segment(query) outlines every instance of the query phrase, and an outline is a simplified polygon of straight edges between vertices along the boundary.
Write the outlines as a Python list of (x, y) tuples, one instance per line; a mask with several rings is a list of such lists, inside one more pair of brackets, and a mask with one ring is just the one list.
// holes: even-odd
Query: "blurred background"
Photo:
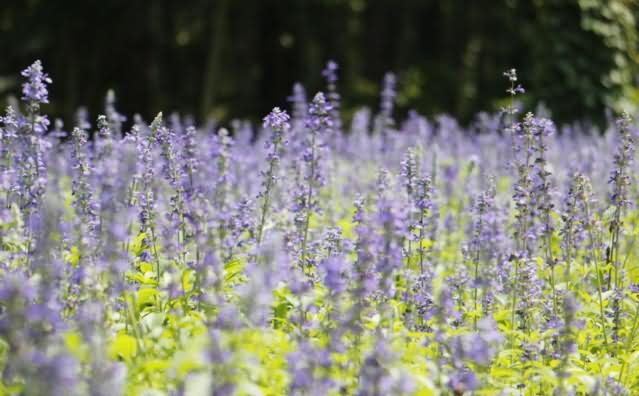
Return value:
[(639, 0), (211, 0), (63, 0), (0, 0), (0, 104), (6, 103), (8, 95), (19, 95), (21, 80), (18, 72), (38, 58), (54, 80), (50, 92), (51, 103), (45, 111), (70, 123), (77, 105), (86, 105), (93, 116), (101, 112), (106, 91), (113, 87), (118, 98), (118, 108), (127, 115), (138, 112), (148, 119), (159, 110), (192, 113), (199, 121), (209, 116), (228, 121), (233, 118), (258, 119), (274, 106), (285, 106), (294, 81), (305, 84), (309, 95), (325, 87), (320, 73), (329, 58), (340, 64), (340, 88), (345, 116), (363, 104), (377, 109), (380, 84), (385, 71), (394, 71), (399, 79), (398, 114), (413, 109), (427, 115), (447, 112), (467, 123), (478, 110), (498, 110), (505, 100), (507, 82), (501, 73), (509, 67), (516, 67), (527, 91), (523, 98), (529, 108), (544, 102), (557, 122), (584, 120), (602, 122), (606, 110), (635, 109), (639, 100), (638, 82), (639, 48), (638, 26)]

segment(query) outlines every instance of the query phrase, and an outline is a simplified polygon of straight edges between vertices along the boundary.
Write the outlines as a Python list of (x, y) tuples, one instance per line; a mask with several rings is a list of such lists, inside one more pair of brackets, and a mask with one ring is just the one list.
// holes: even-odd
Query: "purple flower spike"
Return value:
[(48, 95), (47, 84), (51, 84), (52, 81), (47, 74), (43, 72), (43, 68), (40, 60), (36, 60), (34, 63), (22, 72), (22, 76), (27, 77), (28, 81), (23, 84), (22, 89), (23, 94), (22, 99), (30, 103), (41, 104), (48, 103)]

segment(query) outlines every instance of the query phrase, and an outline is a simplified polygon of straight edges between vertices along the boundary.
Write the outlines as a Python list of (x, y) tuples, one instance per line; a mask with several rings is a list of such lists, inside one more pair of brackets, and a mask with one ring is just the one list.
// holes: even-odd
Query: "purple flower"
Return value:
[(275, 107), (268, 115), (264, 117), (263, 122), (264, 128), (269, 128), (275, 131), (281, 132), (286, 130), (290, 128), (290, 124), (288, 122), (290, 118), (286, 111), (282, 111), (279, 107)]
[(620, 136), (620, 140), (614, 158), (614, 167), (610, 174), (609, 183), (614, 186), (611, 195), (611, 203), (620, 207), (625, 207), (630, 205), (627, 194), (629, 185), (631, 184), (631, 177), (629, 174), (629, 169), (632, 163), (634, 156), (635, 149), (634, 144), (634, 139), (630, 131), (630, 124), (631, 120), (629, 115), (624, 112), (622, 116), (616, 121)]
[(456, 394), (460, 395), (468, 391), (472, 391), (478, 388), (480, 384), (478, 380), (473, 372), (467, 369), (462, 369), (451, 376), (448, 382), (449, 388)]
[(403, 184), (406, 190), (407, 195), (409, 198), (413, 198), (413, 193), (416, 187), (416, 179), (419, 173), (417, 153), (415, 149), (409, 149), (404, 156), (404, 157), (400, 164), (400, 174), (403, 178)]
[(339, 66), (335, 61), (331, 60), (329, 60), (326, 65), (325, 69), (324, 69), (321, 74), (326, 79), (329, 84), (333, 84), (337, 82), (338, 81), (337, 72), (339, 68)]
[[(340, 113), (340, 96), (337, 90), (337, 83), (338, 79), (337, 72), (339, 68), (338, 64), (331, 60), (327, 62), (326, 68), (322, 72), (322, 76), (326, 79), (327, 85), (327, 97), (331, 107), (330, 112), (332, 125), (334, 134), (333, 139), (338, 138), (340, 135), (342, 123)], [(333, 140), (332, 143), (336, 143)]]
[(329, 290), (333, 293), (341, 293), (346, 289), (345, 266), (345, 261), (344, 257), (338, 256), (332, 256), (323, 260), (322, 261), (320, 267), (324, 273), (324, 283)]
[(503, 75), (512, 83), (512, 87), (507, 90), (508, 93), (514, 96), (514, 95), (518, 94), (523, 93), (525, 92), (524, 88), (520, 85), (514, 85), (518, 80), (517, 72), (516, 69), (512, 68), (504, 72)]
[(305, 122), (308, 112), (308, 106), (306, 92), (302, 84), (296, 82), (293, 87), (293, 91), (292, 95), (288, 97), (288, 101), (292, 104), (292, 118), (291, 123), (292, 125), (291, 144), (293, 152), (298, 152), (303, 149), (304, 141), (304, 132)]
[(43, 68), (40, 60), (36, 60), (31, 66), (21, 72), (22, 76), (27, 77), (28, 81), (22, 84), (22, 99), (31, 104), (35, 104), (36, 105), (48, 103), (48, 95), (47, 84), (51, 84), (52, 81), (47, 74), (43, 72)]
[(328, 116), (332, 108), (322, 92), (318, 92), (309, 106), (308, 115), (306, 121), (306, 125), (310, 130), (312, 134), (319, 134), (324, 132), (332, 126), (332, 124)]
[(463, 360), (469, 360), (478, 365), (483, 366), (489, 366), (497, 351), (496, 347), (503, 341), (503, 337), (497, 329), (496, 323), (490, 318), (483, 318), (477, 325), (478, 330), (477, 332), (454, 337), (448, 342), (452, 350), (454, 363), (460, 365)]
[(629, 391), (625, 387), (624, 385), (610, 376), (606, 378), (605, 387), (606, 391), (606, 395), (622, 396), (626, 396), (630, 395)]
[(380, 112), (376, 119), (375, 131), (381, 135), (381, 148), (382, 152), (388, 152), (390, 143), (388, 136), (390, 130), (394, 125), (393, 113), (395, 97), (396, 97), (396, 76), (392, 73), (386, 73), (383, 80), (380, 103)]
[(191, 126), (186, 128), (184, 136), (183, 152), (181, 156), (184, 161), (183, 171), (186, 175), (188, 179), (188, 183), (185, 189), (186, 191), (187, 199), (191, 199), (195, 193), (196, 174), (200, 165), (198, 144), (197, 137), (197, 131), (195, 127)]
[(331, 109), (322, 92), (318, 92), (309, 107), (309, 113), (305, 123), (309, 133), (306, 147), (302, 154), (301, 159), (305, 166), (304, 178), (304, 185), (300, 186), (295, 193), (293, 211), (295, 215), (295, 223), (297, 230), (297, 239), (300, 243), (299, 249), (300, 263), (304, 265), (310, 264), (308, 252), (310, 237), (309, 233), (310, 219), (312, 213), (319, 213), (319, 204), (317, 193), (324, 182), (321, 170), (322, 160), (323, 136), (331, 127), (329, 113)]
[(290, 128), (289, 119), (289, 115), (276, 106), (264, 119), (263, 127), (272, 129), (272, 135), (270, 141), (267, 145), (268, 152), (267, 157), (268, 169), (261, 174), (264, 178), (262, 182), (262, 188), (257, 197), (262, 199), (261, 211), (258, 226), (256, 233), (256, 239), (258, 246), (261, 244), (264, 230), (271, 204), (271, 196), (277, 180), (276, 175), (282, 151), (282, 147), (285, 143), (284, 136)]
[(561, 214), (562, 226), (559, 233), (562, 239), (561, 244), (564, 260), (566, 263), (566, 274), (569, 275), (572, 262), (577, 255), (578, 251), (586, 237), (587, 232), (586, 228), (590, 222), (588, 210), (588, 206), (592, 204), (590, 194), (590, 184), (587, 178), (583, 175), (579, 173), (575, 173), (571, 179), (568, 191), (564, 199), (564, 207)]
[(75, 170), (72, 188), (74, 196), (74, 205), (78, 213), (80, 222), (79, 226), (86, 229), (87, 233), (83, 236), (84, 240), (89, 244), (84, 246), (90, 249), (95, 247), (95, 243), (94, 239), (99, 228), (99, 220), (93, 189), (90, 183), (92, 168), (86, 153), (87, 137), (85, 132), (82, 129), (75, 127), (72, 134), (74, 144), (73, 157), (73, 169)]
[(381, 94), (381, 102), (380, 107), (383, 115), (387, 118), (386, 121), (389, 122), (392, 115), (394, 104), (394, 100), (396, 96), (396, 79), (395, 74), (391, 73), (386, 73), (383, 80), (383, 88)]
[(116, 98), (114, 90), (108, 90), (105, 99), (105, 113), (109, 123), (110, 128), (112, 128), (114, 135), (119, 138), (122, 136), (122, 124), (127, 120), (126, 116), (119, 113), (115, 107), (116, 102)]

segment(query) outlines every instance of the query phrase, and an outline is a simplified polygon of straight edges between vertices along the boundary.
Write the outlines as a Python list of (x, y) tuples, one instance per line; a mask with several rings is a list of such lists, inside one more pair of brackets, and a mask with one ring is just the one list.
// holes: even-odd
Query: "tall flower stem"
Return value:
[(318, 192), (322, 184), (322, 180), (319, 167), (321, 158), (319, 150), (322, 142), (320, 135), (330, 131), (332, 124), (330, 118), (330, 114), (331, 106), (326, 100), (323, 93), (317, 93), (309, 107), (309, 113), (306, 122), (306, 126), (310, 135), (308, 145), (304, 151), (302, 156), (307, 165), (307, 170), (304, 179), (306, 183), (301, 192), (297, 195), (297, 202), (302, 212), (298, 217), (300, 236), (300, 254), (299, 258), (301, 267), (305, 270), (308, 257), (308, 249), (310, 222), (312, 214), (318, 210), (318, 205), (317, 201), (314, 197)]
[[(630, 332), (626, 336), (626, 341), (624, 345), (624, 351), (631, 351), (632, 344), (635, 338), (635, 334), (639, 329), (639, 304), (636, 304), (635, 308), (635, 312), (633, 316), (632, 326)], [(626, 382), (623, 378), (624, 373), (627, 366), (628, 360), (626, 359), (622, 359), (623, 362), (621, 367), (619, 373), (618, 381), (622, 383), (625, 387)]]
[[(303, 230), (303, 237), (301, 247), (301, 258), (302, 262), (305, 260), (308, 240), (308, 235), (310, 222), (310, 218), (312, 213), (310, 207), (311, 200), (313, 196), (313, 181), (315, 178), (316, 165), (316, 161), (312, 161), (310, 165), (309, 178), (310, 180), (307, 186), (307, 190), (304, 201), (307, 206), (307, 209), (305, 214)], [(316, 136), (314, 133), (311, 138), (311, 157), (315, 159), (316, 153)]]
[[(602, 272), (599, 266), (600, 257), (595, 253), (593, 259), (596, 276), (596, 283), (598, 302), (601, 330), (604, 340), (604, 346), (609, 353), (609, 347), (606, 329), (606, 320), (603, 302), (603, 291), (602, 289), (603, 285)], [(595, 248), (595, 242), (594, 231), (590, 219), (590, 205), (587, 199), (584, 204), (585, 208), (587, 223), (586, 228), (590, 242), (591, 247)]]
[(614, 206), (614, 212), (613, 219), (610, 225), (610, 237), (609, 248), (606, 257), (606, 264), (609, 268), (608, 273), (608, 290), (613, 286), (613, 329), (615, 336), (619, 330), (621, 318), (621, 291), (623, 287), (623, 269), (619, 259), (620, 241), (623, 228), (623, 220), (625, 209), (629, 204), (628, 195), (628, 188), (631, 184), (630, 169), (634, 155), (634, 142), (630, 130), (630, 117), (625, 111), (617, 121), (618, 128), (620, 135), (620, 142), (614, 157), (614, 168), (611, 173), (610, 181), (613, 185), (611, 202)]
[(259, 193), (262, 199), (262, 204), (260, 212), (260, 218), (256, 234), (256, 241), (258, 249), (262, 243), (264, 229), (269, 209), (279, 163), (281, 147), (284, 143), (283, 138), (285, 133), (290, 129), (289, 118), (288, 114), (276, 107), (271, 113), (264, 118), (264, 127), (272, 129), (272, 136), (270, 142), (267, 146), (270, 150), (267, 156), (267, 160), (269, 164), (268, 169), (263, 175), (264, 179), (262, 183), (263, 190)]

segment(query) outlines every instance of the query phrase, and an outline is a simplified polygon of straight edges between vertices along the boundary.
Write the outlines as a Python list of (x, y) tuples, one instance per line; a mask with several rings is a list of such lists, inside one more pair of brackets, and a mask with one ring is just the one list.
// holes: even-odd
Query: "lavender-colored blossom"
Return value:
[(570, 182), (569, 189), (564, 199), (564, 207), (561, 215), (562, 225), (559, 234), (562, 237), (561, 244), (563, 256), (566, 266), (566, 275), (569, 276), (572, 262), (576, 257), (580, 248), (587, 237), (587, 228), (591, 221), (588, 217), (589, 193), (590, 188), (588, 180), (583, 174), (575, 173)]
[(260, 217), (256, 234), (256, 239), (258, 246), (262, 241), (263, 233), (271, 203), (271, 196), (277, 180), (276, 174), (282, 152), (282, 146), (286, 143), (284, 136), (290, 128), (289, 120), (290, 118), (288, 114), (276, 107), (264, 118), (263, 127), (271, 129), (272, 133), (270, 141), (267, 145), (268, 152), (267, 156), (268, 168), (262, 175), (264, 179), (262, 182), (262, 188), (258, 196), (262, 201)]
[(478, 331), (475, 333), (466, 334), (462, 336), (453, 337), (449, 342), (453, 355), (454, 362), (460, 362), (464, 360), (468, 360), (480, 366), (489, 366), (497, 352), (497, 348), (504, 338), (497, 329), (496, 323), (491, 318), (484, 318), (478, 324)]
[(113, 133), (116, 137), (121, 138), (123, 133), (122, 127), (123, 123), (127, 120), (127, 117), (122, 114), (118, 112), (115, 106), (116, 102), (116, 96), (114, 90), (108, 90), (105, 99), (105, 113), (110, 127), (113, 131)]
[(607, 251), (606, 264), (613, 266), (608, 272), (608, 289), (612, 288), (615, 292), (613, 296), (613, 338), (617, 338), (621, 319), (621, 293), (624, 283), (624, 270), (619, 253), (620, 247), (620, 239), (622, 234), (624, 213), (630, 205), (628, 197), (628, 190), (632, 180), (630, 169), (635, 155), (634, 138), (630, 131), (630, 117), (625, 111), (617, 121), (620, 138), (613, 162), (614, 166), (610, 176), (609, 182), (612, 186), (612, 193), (610, 199), (614, 212), (609, 228), (610, 239)]
[[(189, 394), (197, 390), (216, 395), (268, 392), (307, 395), (343, 394), (382, 395), (489, 393), (498, 388), (513, 393), (629, 395), (636, 386), (632, 361), (639, 322), (635, 301), (639, 294), (633, 264), (637, 164), (633, 147), (639, 131), (627, 115), (602, 134), (576, 122), (557, 131), (544, 110), (519, 117), (521, 88), (515, 69), (506, 72), (511, 100), (503, 114), (479, 114), (467, 128), (451, 115), (436, 115), (431, 122), (414, 111), (395, 123), (396, 80), (392, 74), (384, 78), (379, 111), (371, 132), (371, 109), (356, 110), (350, 126), (341, 125), (337, 63), (329, 62), (323, 72), (327, 88), (308, 104), (302, 84), (293, 87), (291, 116), (276, 107), (256, 126), (250, 120), (230, 119), (228, 131), (215, 119), (196, 126), (193, 116), (172, 113), (166, 120), (161, 114), (149, 124), (139, 115), (131, 115), (131, 131), (124, 131), (126, 117), (116, 111), (113, 92), (107, 93), (104, 114), (90, 122), (88, 110), (81, 107), (71, 136), (58, 119), (52, 132), (40, 106), (48, 102), (49, 79), (38, 61), (24, 72), (23, 103), (10, 98), (0, 128), (0, 393), (121, 395), (146, 390), (174, 395)], [(532, 369), (545, 375), (526, 378), (509, 374)], [(610, 363), (603, 376), (591, 363), (598, 359)]]
[(290, 124), (288, 122), (290, 118), (286, 112), (281, 110), (276, 106), (268, 115), (263, 118), (263, 124), (264, 128), (270, 128), (274, 132), (282, 132), (290, 128)]
[(48, 103), (48, 92), (47, 85), (52, 83), (51, 78), (43, 70), (42, 64), (40, 60), (36, 60), (33, 64), (26, 69), (22, 71), (21, 75), (25, 77), (29, 80), (22, 85), (22, 99), (32, 105), (36, 105)]
[(184, 167), (183, 171), (188, 179), (188, 185), (184, 188), (188, 199), (192, 198), (196, 188), (196, 175), (198, 171), (198, 167), (200, 166), (199, 154), (197, 136), (197, 131), (195, 127), (189, 125), (185, 131), (182, 157), (184, 161)]
[(454, 373), (450, 378), (448, 384), (449, 388), (456, 394), (460, 395), (468, 391), (472, 391), (479, 387), (480, 384), (479, 381), (473, 372), (467, 369), (463, 369), (458, 372)]
[(389, 394), (396, 394), (400, 395), (409, 394), (414, 390), (414, 386), (411, 380), (401, 373), (390, 373), (388, 367), (396, 358), (383, 339), (377, 339), (373, 349), (365, 359), (360, 369), (358, 389), (356, 394), (359, 396), (369, 395), (374, 396), (379, 396)]
[(303, 267), (308, 264), (309, 231), (311, 214), (319, 212), (319, 207), (316, 195), (323, 182), (321, 170), (321, 162), (322, 140), (323, 136), (332, 126), (329, 116), (330, 108), (322, 92), (318, 92), (309, 107), (309, 113), (305, 123), (309, 133), (307, 145), (302, 154), (302, 160), (305, 164), (304, 183), (295, 194), (295, 201), (293, 209), (295, 216), (295, 223), (298, 230), (298, 239), (300, 243), (300, 260)]
[(292, 114), (292, 122), (294, 129), (298, 129), (296, 127), (301, 121), (302, 125), (308, 111), (308, 105), (306, 96), (306, 92), (303, 85), (299, 83), (295, 83), (293, 87), (293, 94), (287, 99), (292, 103), (293, 107)]
[(380, 112), (376, 120), (376, 124), (375, 128), (377, 133), (381, 134), (381, 148), (383, 152), (389, 149), (389, 134), (395, 123), (393, 116), (394, 105), (396, 94), (396, 76), (392, 73), (386, 73), (383, 80), (380, 103)]
[(616, 152), (614, 156), (614, 164), (615, 166), (610, 175), (609, 183), (613, 185), (613, 190), (610, 199), (612, 204), (621, 207), (628, 206), (630, 203), (627, 196), (627, 190), (632, 178), (628, 173), (628, 169), (631, 165), (635, 150), (634, 145), (634, 139), (630, 131), (630, 116), (624, 112), (617, 122), (617, 126), (620, 134), (620, 141)]
[(381, 101), (380, 108), (385, 119), (385, 125), (390, 125), (387, 123), (392, 123), (392, 113), (394, 105), (394, 101), (396, 94), (396, 76), (392, 73), (387, 73), (384, 77), (383, 84), (383, 88), (381, 94)]
[(327, 62), (325, 69), (322, 71), (322, 75), (325, 79), (327, 84), (327, 99), (331, 106), (330, 113), (334, 137), (338, 137), (342, 130), (342, 124), (340, 112), (340, 95), (337, 89), (338, 76), (337, 73), (339, 66), (335, 61), (331, 60)]
[(82, 236), (81, 238), (85, 239), (87, 244), (92, 244), (91, 240), (96, 237), (96, 233), (99, 226), (99, 222), (96, 203), (94, 199), (93, 187), (90, 185), (90, 181), (92, 170), (86, 153), (87, 137), (84, 131), (76, 127), (72, 133), (74, 144), (74, 163), (73, 168), (75, 171), (75, 177), (73, 182), (74, 204), (75, 208), (78, 212), (82, 225), (87, 227), (88, 234)]
[(346, 289), (347, 281), (345, 277), (346, 268), (345, 267), (345, 258), (338, 256), (332, 256), (323, 260), (320, 265), (321, 270), (324, 272), (324, 283), (331, 293), (341, 293)]

